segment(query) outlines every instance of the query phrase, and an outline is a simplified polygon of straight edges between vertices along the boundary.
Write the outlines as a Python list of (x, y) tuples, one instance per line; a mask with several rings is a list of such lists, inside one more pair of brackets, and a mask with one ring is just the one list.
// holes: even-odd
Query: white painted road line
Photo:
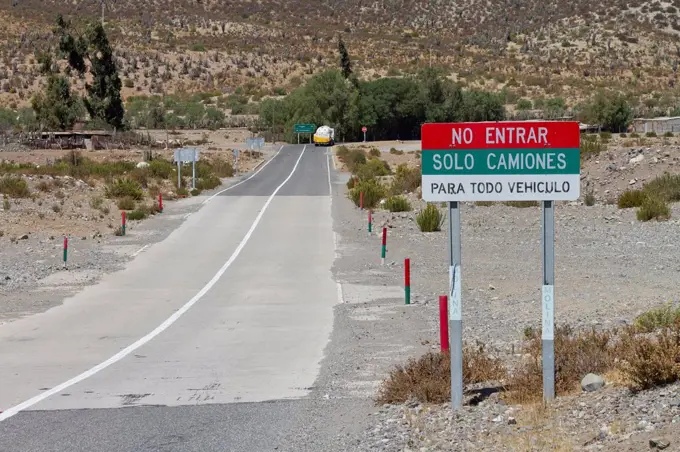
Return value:
[[(214, 194), (204, 201), (203, 201), (202, 205), (204, 205), (210, 201), (215, 197), (242, 184), (246, 182), (252, 178), (265, 168), (270, 162), (274, 160), (279, 153), (280, 153), (284, 146), (282, 145), (272, 158), (270, 159), (255, 172), (250, 176), (242, 181), (239, 182), (218, 192)], [(303, 151), (304, 154), (304, 148)]]
[(269, 197), (252, 224), (250, 228), (228, 260), (199, 292), (160, 325), (146, 335), (108, 359), (71, 379), (13, 407), (9, 408), (0, 414), (0, 422), (5, 420), (34, 405), (94, 375), (121, 360), (157, 336), (173, 324), (195, 304), (213, 287), (232, 264), (248, 242), (268, 207), (278, 192), (291, 178), (295, 172), (306, 150), (305, 146), (288, 177), (279, 185)]
[(149, 247), (148, 243), (147, 245), (145, 245), (134, 253), (133, 252), (132, 256), (135, 257), (142, 252), (147, 248)]
[(329, 196), (332, 196), (332, 185), (331, 180), (330, 161), (330, 155), (327, 154), (327, 160), (328, 178), (329, 192)]

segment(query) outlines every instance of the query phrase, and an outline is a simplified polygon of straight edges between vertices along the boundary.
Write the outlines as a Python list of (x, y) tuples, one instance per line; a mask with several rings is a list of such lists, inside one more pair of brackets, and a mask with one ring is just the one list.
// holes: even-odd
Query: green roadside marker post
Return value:
[(369, 235), (371, 234), (372, 230), (372, 212), (370, 209), (368, 212), (368, 231)]
[(543, 276), (541, 301), (542, 319), (543, 400), (547, 402), (555, 397), (554, 316), (554, 202), (577, 200), (580, 195), (580, 128), (578, 122), (551, 121), (547, 122), (515, 121), (469, 123), (436, 123), (424, 124), (421, 129), (422, 149), (422, 199), (431, 202), (448, 202), (449, 218), (449, 288), (448, 308), (451, 362), (451, 403), (454, 410), (461, 408), (463, 396), (462, 361), (462, 307), (460, 203), (474, 201), (542, 201)]
[(382, 236), (381, 257), (381, 265), (385, 265), (386, 250), (387, 232), (387, 228), (383, 227), (382, 232)]
[(300, 134), (312, 134), (315, 132), (316, 128), (315, 124), (295, 124), (294, 127), (294, 131), (297, 135), (297, 141), (299, 145), (300, 143)]

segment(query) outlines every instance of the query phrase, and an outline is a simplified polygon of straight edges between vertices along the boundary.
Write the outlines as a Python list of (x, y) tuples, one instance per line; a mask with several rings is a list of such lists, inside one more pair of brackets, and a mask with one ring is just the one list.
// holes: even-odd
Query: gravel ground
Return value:
[[(423, 406), (417, 403), (380, 407), (352, 450), (499, 450), (648, 450), (650, 440), (659, 438), (674, 441), (668, 450), (680, 450), (676, 439), (680, 434), (680, 384), (632, 396), (627, 389), (608, 384), (602, 391), (561, 398), (546, 412), (534, 407), (508, 406), (496, 396), (453, 415), (448, 406)], [(639, 223), (633, 210), (621, 210), (609, 205), (586, 206), (575, 203), (559, 203), (556, 208), (556, 321), (578, 327), (608, 328), (630, 322), (637, 314), (675, 298), (680, 268), (676, 249), (680, 233), (680, 221)], [(483, 341), (501, 356), (509, 359), (514, 347), (518, 347), (525, 326), (540, 327), (541, 247), (541, 209), (537, 207), (520, 209), (501, 205), (487, 207), (464, 205), (462, 209), (463, 262), (462, 266), (464, 341)], [(438, 296), (447, 292), (448, 249), (446, 220), (440, 233), (420, 233), (414, 215), (426, 204), (410, 196), (415, 211), (402, 213), (374, 212), (374, 234), (367, 234), (367, 213), (351, 206), (339, 223), (344, 245), (341, 258), (335, 262), (337, 275), (347, 283), (384, 284), (386, 292), (403, 284), (403, 258), (410, 257), (412, 290), (417, 298), (418, 319), (426, 322), (429, 330), (419, 330), (423, 347), (404, 351), (401, 355), (418, 356), (425, 348), (438, 349)], [(395, 335), (410, 328), (389, 318), (374, 319), (373, 330), (382, 335)], [(380, 267), (380, 234), (383, 226), (388, 228), (386, 267)], [(374, 368), (376, 379), (386, 378), (389, 372)], [(673, 218), (680, 217), (680, 206), (673, 206)]]

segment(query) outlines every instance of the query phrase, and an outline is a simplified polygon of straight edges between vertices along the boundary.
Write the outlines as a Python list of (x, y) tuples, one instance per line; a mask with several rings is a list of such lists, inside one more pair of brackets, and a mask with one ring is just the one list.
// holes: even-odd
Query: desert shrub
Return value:
[(404, 153), (404, 151), (402, 150), (398, 150), (395, 148), (391, 148), (390, 150), (390, 154), (397, 155), (403, 155)]
[[(587, 331), (575, 332), (568, 326), (560, 326), (555, 329), (555, 388), (558, 395), (567, 394), (577, 389), (581, 379), (588, 373), (603, 373), (613, 367), (615, 358), (615, 349), (613, 341), (613, 334), (609, 332)], [(526, 357), (514, 370), (507, 383), (508, 399), (520, 403), (532, 402), (540, 399), (542, 395), (542, 345), (541, 330), (525, 329), (525, 342), (522, 347)]]
[(0, 193), (9, 196), (13, 198), (26, 198), (30, 197), (30, 191), (27, 182), (20, 177), (6, 175), (0, 179)]
[(120, 179), (106, 186), (105, 191), (105, 196), (108, 198), (120, 198), (129, 197), (135, 200), (141, 200), (143, 197), (143, 193), (142, 188), (138, 181), (130, 179)]
[(97, 196), (92, 198), (91, 198), (89, 203), (91, 208), (98, 210), (103, 206), (104, 200), (102, 197)]
[(123, 210), (128, 211), (135, 209), (135, 200), (132, 198), (128, 196), (129, 197), (124, 197), (119, 199), (117, 203), (117, 206), (119, 210)]
[(653, 196), (667, 202), (673, 202), (680, 201), (680, 174), (671, 174), (666, 172), (662, 175), (655, 178), (645, 184), (643, 189), (649, 196)]
[(216, 157), (211, 160), (210, 165), (211, 171), (219, 178), (226, 178), (234, 176), (234, 169), (231, 163), (222, 158)]
[(476, 201), (474, 204), (477, 206), (489, 207), (495, 205), (495, 202), (493, 201)]
[(607, 148), (602, 142), (596, 140), (586, 139), (581, 139), (580, 150), (581, 159), (587, 159), (591, 157), (595, 156), (599, 154)]
[(503, 202), (503, 204), (510, 207), (521, 208), (537, 207), (540, 205), (538, 201), (505, 201), (507, 202)]
[(666, 132), (663, 136), (669, 138), (673, 137), (675, 135), (671, 132), (670, 131)]
[(664, 306), (659, 308), (653, 309), (642, 314), (634, 320), (634, 324), (636, 331), (646, 333), (652, 332), (659, 329), (671, 327), (680, 321), (680, 306), (674, 307), (670, 302)]
[(386, 161), (375, 159), (371, 159), (364, 164), (358, 165), (355, 169), (354, 173), (360, 181), (368, 180), (383, 176), (389, 175), (391, 171), (389, 166)]
[(11, 208), (11, 204), (9, 198), (6, 196), (8, 195), (3, 195), (3, 210), (5, 211), (9, 211)]
[(667, 203), (659, 198), (647, 196), (644, 200), (642, 204), (638, 209), (636, 213), (637, 219), (644, 222), (654, 219), (659, 220), (666, 220), (670, 218), (670, 209)]
[(620, 209), (637, 207), (641, 206), (646, 196), (645, 192), (642, 190), (626, 190), (619, 196), (617, 201), (617, 205)]
[[(450, 354), (429, 352), (417, 359), (412, 358), (407, 361), (405, 365), (399, 365), (394, 368), (387, 379), (383, 381), (380, 387), (376, 401), (379, 404), (403, 403), (412, 398), (424, 403), (445, 403), (450, 401)], [(506, 371), (500, 360), (489, 355), (486, 350), (484, 344), (471, 345), (465, 344), (463, 350), (463, 380), (465, 384), (472, 384), (505, 379)]]
[(137, 209), (130, 212), (126, 214), (126, 219), (135, 221), (139, 221), (144, 219), (148, 217), (148, 213), (144, 210)]
[(642, 390), (673, 383), (680, 380), (680, 326), (676, 323), (673, 328), (665, 328), (651, 336), (636, 333), (629, 329), (621, 337), (622, 347), (626, 352), (619, 365), (620, 370), (630, 381), (630, 390)]
[(652, 132), (648, 132), (644, 135), (647, 137), (651, 137), (650, 138), (654, 137), (658, 137), (657, 136), (656, 132), (650, 131)]
[(166, 160), (154, 160), (149, 163), (148, 172), (150, 176), (154, 177), (154, 178), (166, 180), (172, 177), (175, 169), (172, 163)]
[(386, 195), (386, 190), (376, 179), (369, 179), (371, 180), (360, 181), (349, 191), (348, 196), (356, 206), (360, 206), (361, 193), (363, 192), (363, 206), (366, 208), (374, 208)]
[(584, 202), (586, 206), (594, 206), (596, 201), (596, 199), (592, 191), (588, 191), (585, 195), (584, 198)]
[(426, 207), (416, 215), (416, 222), (422, 232), (433, 232), (441, 230), (441, 227), (444, 221), (444, 217), (439, 209), (433, 203), (428, 203)]
[(381, 153), (379, 149), (375, 148), (371, 148), (369, 151), (369, 156), (374, 157), (380, 157), (381, 155)]
[(601, 140), (606, 142), (607, 141), (611, 140), (612, 136), (612, 133), (608, 131), (604, 131), (599, 134)]
[(191, 196), (197, 196), (201, 194), (202, 190), (199, 188), (195, 188), (191, 190), (190, 191)]
[(220, 178), (213, 174), (208, 175), (208, 176), (201, 178), (196, 181), (196, 188), (200, 190), (211, 190), (221, 185), (221, 181)]
[(350, 150), (342, 145), (337, 154), (340, 161), (344, 163), (347, 168), (351, 173), (355, 173), (357, 167), (361, 165), (366, 164), (367, 161), (366, 156), (361, 150), (355, 149)]
[(400, 164), (397, 168), (390, 188), (390, 192), (395, 195), (406, 193), (413, 192), (421, 185), (422, 179), (420, 168), (410, 168), (405, 164)]
[(401, 196), (394, 196), (387, 199), (385, 203), (385, 209), (391, 212), (405, 212), (411, 210), (411, 206), (409, 202), (405, 197)]

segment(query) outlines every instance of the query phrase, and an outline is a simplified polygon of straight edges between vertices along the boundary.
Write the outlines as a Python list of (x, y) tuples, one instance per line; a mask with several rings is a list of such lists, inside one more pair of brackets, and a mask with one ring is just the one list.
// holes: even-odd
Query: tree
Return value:
[(604, 91), (598, 91), (590, 103), (585, 106), (581, 116), (587, 122), (601, 125), (603, 129), (610, 131), (616, 132), (625, 131), (632, 119), (633, 115), (632, 109), (623, 95), (618, 93), (608, 93)]
[(38, 122), (44, 127), (51, 130), (57, 129), (64, 130), (72, 129), (76, 121), (81, 117), (82, 111), (80, 100), (78, 96), (72, 94), (70, 90), (69, 81), (63, 76), (54, 73), (49, 75), (46, 89), (44, 93), (39, 93), (33, 97), (32, 102), (33, 111), (35, 111)]
[(59, 74), (54, 65), (50, 51), (36, 52), (37, 60), (40, 66), (40, 72), (47, 77), (47, 85), (44, 92), (36, 94), (31, 101), (37, 122), (43, 127), (52, 130), (63, 130), (72, 129), (75, 123), (82, 115), (82, 105), (79, 96), (72, 94), (70, 88), (70, 84), (67, 78)]
[(99, 120), (112, 127), (122, 128), (125, 111), (120, 93), (122, 87), (115, 61), (112, 48), (102, 24), (98, 23), (88, 25), (83, 33), (78, 33), (71, 24), (60, 15), (57, 20), (57, 26), (55, 32), (59, 38), (59, 49), (67, 59), (70, 67), (77, 71), (83, 78), (88, 67), (92, 78), (92, 84), (86, 84), (86, 89), (88, 96), (84, 101), (87, 110), (93, 120)]
[(339, 37), (338, 49), (340, 56), (340, 65), (342, 72), (343, 78), (348, 79), (352, 74), (351, 63), (348, 52), (345, 45), (344, 41)]

